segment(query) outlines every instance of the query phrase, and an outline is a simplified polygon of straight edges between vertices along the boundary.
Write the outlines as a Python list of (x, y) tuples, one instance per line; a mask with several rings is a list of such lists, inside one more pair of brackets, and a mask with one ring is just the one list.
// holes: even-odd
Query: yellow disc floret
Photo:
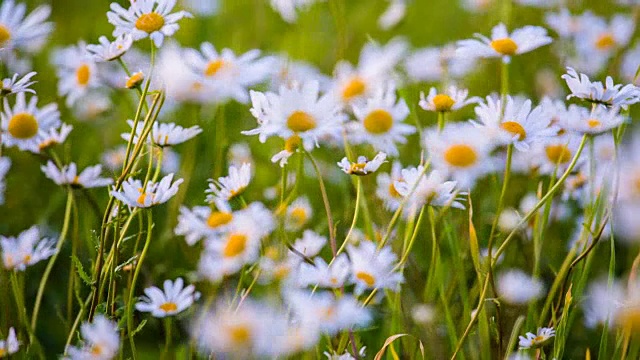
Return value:
[(313, 116), (303, 111), (298, 110), (294, 112), (288, 117), (287, 121), (287, 125), (289, 129), (295, 132), (303, 132), (314, 129), (316, 126), (316, 122)]
[(217, 60), (211, 61), (210, 61), (204, 71), (205, 75), (209, 77), (214, 76), (225, 64), (224, 60), (220, 59)]
[(8, 42), (11, 38), (11, 33), (7, 27), (1, 24), (0, 25), (0, 46), (1, 46)]
[(446, 112), (451, 111), (452, 108), (455, 103), (455, 99), (454, 101), (449, 95), (443, 94), (437, 94), (432, 100), (435, 107), (436, 111), (441, 112)]
[(550, 145), (545, 148), (545, 150), (547, 157), (552, 163), (557, 164), (561, 164), (569, 162), (571, 158), (571, 152), (566, 145), (556, 144), (558, 145)]
[(518, 140), (521, 141), (525, 139), (527, 135), (525, 130), (521, 124), (517, 122), (513, 121), (506, 121), (501, 124), (501, 128), (510, 133), (514, 135), (518, 135)]
[(364, 282), (367, 286), (372, 287), (375, 285), (375, 277), (369, 273), (362, 271), (360, 271), (356, 273), (356, 278)]
[(371, 133), (376, 134), (380, 134), (388, 132), (391, 128), (393, 124), (393, 117), (388, 111), (380, 109), (376, 109), (368, 114), (364, 119), (363, 124), (366, 130)]
[(89, 82), (91, 74), (90, 67), (86, 64), (82, 64), (77, 68), (76, 73), (76, 79), (78, 84), (82, 86), (86, 86)]
[(226, 246), (224, 248), (223, 253), (224, 257), (234, 257), (240, 254), (245, 250), (247, 241), (247, 237), (243, 234), (234, 233), (229, 235)]
[(355, 97), (362, 95), (365, 92), (366, 88), (364, 81), (357, 77), (351, 79), (344, 88), (342, 94), (343, 98), (348, 101)]
[(25, 112), (16, 113), (9, 121), (8, 126), (8, 131), (14, 138), (21, 139), (27, 139), (31, 138), (37, 134), (38, 130), (38, 123), (35, 117), (31, 113)]
[(165, 21), (163, 17), (157, 13), (151, 12), (152, 13), (143, 14), (137, 19), (135, 23), (135, 27), (140, 30), (146, 32), (150, 34), (161, 29), (164, 25)]
[(216, 228), (220, 226), (224, 225), (228, 223), (232, 220), (233, 216), (231, 213), (224, 212), (220, 212), (216, 211), (211, 213), (207, 220), (207, 225), (212, 228)]
[(473, 147), (465, 144), (456, 144), (449, 147), (444, 153), (444, 157), (445, 161), (454, 166), (459, 167), (467, 167), (471, 166), (475, 164), (477, 160), (477, 154)]
[(510, 56), (516, 54), (518, 47), (516, 43), (510, 38), (501, 38), (503, 39), (498, 39), (491, 41), (490, 46), (497, 52), (501, 54), (506, 56)]

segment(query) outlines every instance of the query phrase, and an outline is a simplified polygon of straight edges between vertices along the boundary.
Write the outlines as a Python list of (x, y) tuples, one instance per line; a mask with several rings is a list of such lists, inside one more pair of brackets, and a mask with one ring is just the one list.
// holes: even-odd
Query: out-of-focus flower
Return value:
[(476, 63), (476, 59), (470, 57), (457, 55), (454, 45), (447, 45), (441, 48), (431, 47), (418, 49), (409, 55), (404, 62), (404, 65), (410, 82), (434, 82), (441, 81), (445, 76), (455, 79), (460, 79), (472, 71)]
[(112, 190), (111, 194), (116, 198), (128, 206), (140, 208), (147, 208), (164, 203), (173, 197), (177, 193), (179, 186), (183, 181), (183, 179), (173, 180), (174, 174), (169, 174), (161, 179), (159, 183), (148, 182), (144, 185), (140, 180), (131, 178), (127, 179), (122, 185), (120, 190)]
[(566, 97), (569, 99), (574, 97), (594, 103), (608, 106), (619, 107), (625, 109), (630, 105), (640, 102), (640, 89), (632, 84), (623, 85), (614, 83), (612, 78), (608, 76), (604, 85), (600, 82), (591, 82), (588, 76), (584, 74), (578, 74), (572, 67), (567, 67), (567, 73), (561, 76), (566, 82), (572, 93)]
[(501, 57), (503, 61), (508, 62), (511, 56), (529, 52), (535, 49), (548, 44), (552, 42), (552, 38), (547, 35), (546, 29), (536, 26), (527, 26), (514, 30), (510, 35), (504, 24), (500, 23), (492, 29), (491, 39), (479, 34), (475, 34), (476, 39), (458, 41), (458, 46), (457, 53), (464, 56), (488, 58), (495, 57)]
[(49, 160), (46, 165), (41, 166), (41, 169), (46, 176), (58, 185), (69, 185), (73, 187), (86, 188), (103, 187), (112, 184), (113, 180), (110, 178), (101, 178), (100, 174), (102, 170), (102, 165), (96, 165), (85, 169), (85, 170), (78, 174), (77, 167), (75, 163), (63, 166), (61, 169), (50, 160)]
[[(164, 147), (178, 145), (191, 139), (202, 132), (202, 129), (196, 125), (188, 128), (184, 128), (174, 123), (162, 123), (154, 122), (148, 141), (153, 141), (154, 144), (160, 147)], [(140, 137), (143, 133), (144, 126), (143, 122), (138, 122), (133, 141), (134, 145), (138, 143)], [(130, 141), (131, 133), (128, 132), (120, 135), (126, 142)], [(127, 120), (127, 123), (133, 128), (134, 124), (133, 120)]]
[(497, 279), (498, 292), (505, 301), (511, 304), (519, 305), (526, 304), (541, 297), (544, 291), (544, 285), (538, 280), (531, 277), (522, 271), (520, 270), (509, 270), (500, 274)]
[(6, 180), (5, 182), (6, 176), (11, 166), (11, 159), (7, 157), (0, 157), (0, 205), (3, 205), (5, 200)]
[(388, 245), (380, 249), (376, 243), (369, 241), (361, 241), (359, 245), (355, 246), (351, 244), (347, 245), (347, 252), (351, 261), (351, 277), (350, 282), (355, 284), (355, 294), (361, 294), (368, 289), (388, 289), (394, 291), (398, 291), (404, 280), (402, 273), (396, 268), (397, 256)]
[(470, 104), (480, 102), (481, 98), (475, 97), (467, 99), (468, 94), (468, 90), (464, 89), (459, 89), (454, 86), (450, 86), (445, 93), (438, 93), (435, 87), (431, 88), (427, 97), (425, 97), (423, 92), (420, 93), (420, 100), (419, 105), (425, 110), (437, 112), (448, 112), (459, 109)]
[(519, 336), (519, 345), (520, 349), (524, 349), (537, 348), (543, 345), (548, 340), (555, 336), (555, 329), (543, 327), (538, 329), (536, 334), (530, 333), (531, 332), (526, 333), (526, 337), (524, 336)]
[(4, 340), (0, 340), (0, 357), (4, 357), (6, 355), (11, 355), (18, 352), (20, 344), (15, 333), (15, 330), (12, 326), (9, 330), (8, 337)]
[(396, 187), (396, 182), (402, 182), (403, 180), (401, 172), (402, 170), (402, 165), (398, 162), (393, 162), (391, 169), (391, 173), (380, 173), (377, 177), (377, 184), (376, 195), (383, 201), (385, 208), (391, 211), (395, 211), (399, 206), (403, 197), (398, 191)]
[(270, 0), (270, 4), (274, 11), (278, 12), (284, 21), (291, 23), (296, 23), (298, 16), (297, 12), (304, 9), (308, 8), (315, 3), (322, 0)]
[(86, 322), (81, 325), (80, 332), (84, 343), (82, 347), (70, 347), (67, 349), (68, 359), (77, 360), (95, 359), (106, 360), (113, 359), (118, 353), (120, 342), (119, 334), (117, 324), (102, 315), (97, 315), (91, 323)]
[(0, 48), (31, 52), (35, 52), (39, 50), (45, 42), (47, 37), (53, 29), (53, 23), (44, 21), (49, 17), (52, 8), (46, 4), (38, 7), (25, 17), (26, 11), (26, 5), (22, 3), (17, 3), (13, 0), (5, 0), (0, 7)]
[(209, 180), (209, 187), (206, 191), (207, 194), (206, 201), (210, 203), (214, 203), (218, 200), (228, 201), (240, 195), (248, 186), (251, 180), (251, 165), (247, 163), (241, 165), (239, 168), (233, 165), (229, 167), (229, 174), (225, 177), (220, 177), (217, 181), (212, 179)]
[(164, 291), (154, 286), (146, 288), (144, 292), (146, 296), (142, 297), (141, 301), (137, 302), (135, 306), (138, 311), (145, 312), (150, 312), (152, 316), (159, 318), (176, 315), (190, 307), (193, 303), (199, 299), (200, 293), (195, 290), (195, 285), (190, 285), (184, 288), (184, 283), (182, 278), (178, 278), (173, 282), (167, 279), (163, 284)]
[(41, 238), (39, 230), (35, 225), (19, 234), (18, 237), (10, 237), (0, 236), (0, 245), (2, 249), (2, 256), (5, 268), (11, 270), (24, 271), (27, 267), (35, 264), (50, 257), (56, 253), (55, 247), (55, 240), (47, 238)]
[[(455, 208), (464, 209), (464, 205), (457, 199), (456, 181), (446, 181), (441, 172), (435, 170), (428, 174), (424, 174), (424, 167), (421, 165), (416, 168), (414, 167), (402, 170), (402, 181), (398, 181), (394, 185), (400, 195), (404, 197), (409, 197), (409, 207), (415, 212), (423, 206), (450, 206)], [(412, 194), (411, 191), (415, 186), (415, 190)]]
[(383, 152), (379, 152), (372, 160), (368, 160), (365, 156), (359, 156), (356, 162), (350, 162), (345, 156), (341, 161), (337, 163), (340, 168), (347, 174), (361, 176), (370, 174), (374, 172), (384, 163), (387, 155)]
[(389, 5), (385, 11), (378, 19), (378, 25), (380, 29), (384, 30), (388, 30), (394, 27), (405, 17), (406, 13), (407, 5), (405, 0), (389, 0)]
[(95, 61), (99, 62), (112, 61), (118, 59), (127, 52), (132, 45), (133, 39), (130, 34), (122, 34), (112, 41), (109, 41), (105, 35), (98, 38), (99, 44), (91, 44), (86, 47), (87, 51), (92, 54)]
[(313, 215), (313, 209), (307, 197), (303, 196), (296, 199), (287, 207), (285, 217), (285, 226), (287, 230), (292, 231), (296, 231), (302, 229), (311, 219)]
[(104, 84), (98, 73), (98, 69), (93, 56), (87, 51), (85, 43), (81, 41), (77, 45), (73, 45), (65, 48), (56, 50), (53, 54), (52, 60), (56, 67), (56, 72), (59, 79), (58, 86), (58, 94), (66, 97), (66, 104), (71, 107), (81, 98), (85, 96), (90, 90), (97, 89)]

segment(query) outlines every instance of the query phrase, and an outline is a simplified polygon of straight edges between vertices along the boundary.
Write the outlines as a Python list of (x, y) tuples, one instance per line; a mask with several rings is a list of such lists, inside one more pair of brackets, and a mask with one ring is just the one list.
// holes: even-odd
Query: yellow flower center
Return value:
[(279, 280), (281, 280), (287, 277), (290, 271), (289, 267), (285, 265), (279, 265), (274, 272), (274, 277)]
[(366, 89), (366, 85), (359, 77), (355, 77), (350, 80), (348, 84), (344, 87), (342, 95), (344, 99), (348, 101), (355, 97), (362, 95)]
[(303, 111), (298, 110), (294, 112), (289, 116), (287, 120), (287, 124), (288, 128), (295, 132), (304, 132), (316, 128), (316, 122), (313, 116)]
[(610, 49), (616, 45), (616, 41), (615, 39), (611, 33), (607, 33), (600, 36), (599, 36), (595, 43), (596, 48), (600, 49), (601, 50), (606, 50)]
[(372, 275), (366, 272), (361, 271), (356, 273), (356, 278), (362, 281), (369, 287), (373, 287), (375, 283), (375, 277)]
[(128, 89), (132, 89), (140, 85), (144, 79), (144, 74), (141, 72), (137, 72), (133, 74), (127, 79), (125, 86)]
[(6, 354), (6, 352), (4, 348), (0, 348), (0, 358), (4, 357)]
[(291, 218), (294, 223), (298, 225), (303, 225), (307, 220), (307, 213), (305, 209), (301, 207), (295, 207), (297, 208), (292, 209), (290, 213)]
[(215, 75), (225, 64), (224, 60), (219, 59), (217, 60), (211, 61), (208, 63), (206, 68), (204, 72), (206, 76), (210, 77)]
[(356, 174), (363, 173), (366, 165), (366, 163), (353, 163), (352, 165), (351, 163), (350, 172), (352, 174)]
[(177, 304), (176, 304), (173, 302), (167, 302), (163, 304), (158, 307), (166, 313), (172, 312), (177, 310)]
[(31, 255), (27, 254), (28, 255), (25, 255), (23, 259), (23, 263), (28, 264), (31, 260), (32, 259)]
[(459, 167), (467, 167), (471, 166), (476, 163), (477, 159), (477, 153), (471, 146), (463, 144), (456, 144), (451, 146), (445, 151), (444, 156), (445, 161), (454, 166)]
[(595, 119), (589, 119), (587, 122), (588, 126), (593, 129), (601, 126), (602, 124), (599, 120)]
[(11, 33), (7, 27), (1, 24), (0, 25), (0, 46), (1, 46), (8, 42), (11, 38)]
[(90, 79), (91, 72), (89, 66), (86, 64), (81, 64), (76, 71), (76, 75), (77, 83), (82, 86), (86, 86), (88, 83)]
[(551, 145), (547, 146), (545, 150), (547, 157), (552, 163), (556, 164), (560, 164), (567, 163), (571, 158), (571, 153), (567, 146), (558, 144), (559, 145)]
[(369, 132), (375, 134), (380, 134), (388, 132), (391, 128), (393, 124), (393, 117), (388, 111), (380, 109), (376, 109), (368, 114), (365, 118), (363, 122), (365, 129)]
[(508, 56), (514, 55), (516, 52), (518, 47), (516, 43), (510, 38), (501, 38), (503, 39), (498, 39), (491, 41), (490, 46), (497, 52), (503, 55)]
[(103, 350), (101, 346), (96, 344), (97, 345), (93, 345), (90, 350), (90, 353), (97, 356), (102, 355), (103, 351)]
[(285, 142), (285, 147), (284, 145), (285, 150), (289, 152), (293, 152), (298, 149), (301, 144), (301, 139), (298, 135), (294, 135), (288, 138)]
[(233, 327), (232, 327), (229, 332), (232, 342), (236, 344), (245, 344), (249, 341), (251, 336), (251, 332), (249, 328), (245, 325), (238, 325)]
[(227, 243), (223, 251), (223, 255), (226, 257), (234, 257), (240, 254), (244, 251), (246, 247), (247, 237), (243, 234), (232, 233), (228, 238)]
[(228, 223), (232, 220), (233, 217), (231, 213), (223, 212), (212, 212), (208, 218), (207, 221), (207, 225), (212, 228), (216, 228), (220, 226), (224, 225)]
[(165, 21), (163, 17), (155, 12), (145, 14), (141, 15), (135, 22), (135, 27), (140, 30), (146, 32), (150, 34), (161, 29), (164, 25)]
[(542, 342), (544, 339), (544, 337), (539, 335), (540, 336), (536, 336), (532, 341), (534, 344)]
[(522, 125), (517, 122), (513, 121), (506, 121), (501, 124), (501, 128), (510, 133), (514, 135), (518, 135), (518, 140), (521, 141), (525, 139), (526, 137), (526, 132)]
[(401, 197), (401, 195), (397, 190), (395, 187), (394, 182), (390, 183), (388, 189), (389, 195), (395, 198), (397, 198)]
[(449, 95), (443, 94), (437, 94), (432, 100), (435, 107), (436, 111), (441, 112), (447, 112), (451, 110), (455, 102)]
[(147, 194), (145, 192), (141, 191), (141, 193), (137, 199), (137, 203), (141, 205), (144, 205), (146, 198)]
[(31, 114), (27, 112), (20, 112), (22, 113), (17, 113), (9, 120), (8, 127), (8, 131), (14, 138), (21, 139), (27, 139), (31, 138), (37, 134), (38, 130), (38, 123), (35, 117)]

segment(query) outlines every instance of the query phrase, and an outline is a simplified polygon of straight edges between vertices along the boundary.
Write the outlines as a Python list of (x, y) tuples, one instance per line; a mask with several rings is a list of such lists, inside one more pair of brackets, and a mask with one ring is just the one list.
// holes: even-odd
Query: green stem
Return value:
[(317, 176), (322, 197), (328, 221), (329, 232), (330, 242), (332, 253), (334, 257), (337, 255), (337, 250), (335, 233), (334, 224), (329, 201), (326, 189), (324, 183), (323, 179), (322, 174), (315, 160), (309, 152), (305, 151), (304, 152), (310, 160), (313, 166)]
[(171, 346), (172, 334), (171, 335), (172, 325), (172, 319), (169, 315), (167, 318), (166, 316), (164, 320), (165, 330), (165, 347), (163, 353), (163, 358), (166, 359), (172, 358), (169, 355), (169, 350)]

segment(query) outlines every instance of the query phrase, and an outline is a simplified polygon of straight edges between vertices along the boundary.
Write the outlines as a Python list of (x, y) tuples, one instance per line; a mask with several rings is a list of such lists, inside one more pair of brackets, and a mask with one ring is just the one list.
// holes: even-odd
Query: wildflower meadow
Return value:
[(640, 359), (640, 103), (640, 0), (0, 0), (0, 358), (23, 359), (500, 359)]

